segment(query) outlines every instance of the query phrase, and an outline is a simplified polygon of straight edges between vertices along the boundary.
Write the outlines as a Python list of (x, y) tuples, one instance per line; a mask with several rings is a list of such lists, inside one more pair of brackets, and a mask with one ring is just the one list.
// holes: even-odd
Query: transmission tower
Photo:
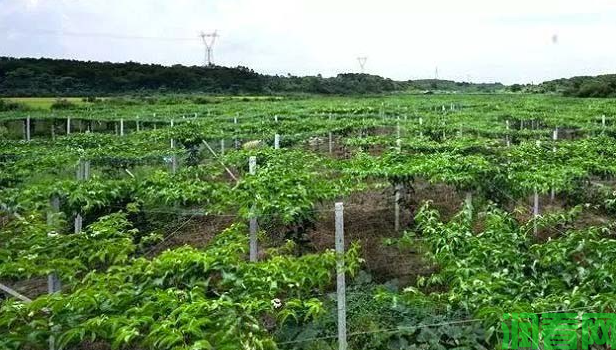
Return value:
[(217, 30), (216, 30), (212, 33), (207, 33), (201, 32), (199, 36), (200, 36), (204, 45), (205, 49), (204, 66), (212, 66), (213, 48), (216, 38), (220, 36), (217, 34)]
[(362, 57), (357, 57), (357, 60), (360, 66), (361, 73), (363, 74), (364, 72), (365, 65), (368, 57), (364, 57), (366, 56)]

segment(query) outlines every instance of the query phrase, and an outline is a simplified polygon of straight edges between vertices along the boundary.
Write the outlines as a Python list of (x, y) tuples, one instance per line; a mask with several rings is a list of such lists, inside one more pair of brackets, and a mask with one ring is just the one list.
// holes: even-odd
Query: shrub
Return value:
[(51, 105), (51, 109), (56, 110), (62, 110), (71, 109), (75, 108), (75, 104), (63, 98), (59, 98)]
[(23, 110), (27, 109), (25, 105), (17, 102), (9, 101), (1, 99), (0, 100), (0, 112), (18, 110)]

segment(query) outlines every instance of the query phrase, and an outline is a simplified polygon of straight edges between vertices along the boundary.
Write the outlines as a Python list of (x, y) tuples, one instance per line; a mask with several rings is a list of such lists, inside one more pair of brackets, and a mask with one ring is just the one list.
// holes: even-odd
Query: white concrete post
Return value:
[[(175, 153), (171, 156), (171, 169), (173, 174), (175, 174), (177, 171), (177, 157)], [(170, 141), (170, 147), (173, 151), (175, 148), (175, 140), (172, 138)]]
[(339, 350), (347, 350), (346, 307), (346, 292), (345, 269), (344, 256), (345, 252), (344, 239), (344, 209), (342, 201), (335, 204), (335, 244), (337, 260), (337, 300), (338, 330), (338, 334)]
[(421, 116), (419, 119), (420, 133), (420, 137), (423, 137), (423, 129), (422, 127), (423, 123), (423, 119)]
[[(77, 181), (86, 181), (89, 177), (90, 169), (90, 165), (89, 161), (85, 161), (80, 158), (77, 171)], [(74, 233), (78, 234), (82, 231), (83, 219), (80, 212), (75, 214), (74, 223)]]
[(473, 198), (472, 193), (471, 191), (467, 191), (465, 194), (465, 206), (467, 211), (468, 219), (471, 220), (472, 220), (473, 210)]
[[(174, 153), (171, 158), (171, 164), (172, 172), (174, 175), (177, 171), (177, 157), (175, 153)], [(170, 145), (171, 149), (175, 149), (176, 147), (175, 140), (173, 137), (170, 141)], [(175, 127), (174, 126), (174, 120), (172, 119), (171, 118), (170, 123), (171, 128)]]
[(538, 232), (538, 229), (536, 219), (539, 215), (539, 198), (537, 190), (537, 188), (535, 187), (533, 199), (533, 214), (534, 224), (533, 231), (536, 236)]
[(506, 143), (507, 147), (509, 147), (511, 146), (510, 135), (509, 137), (510, 125), (509, 120), (506, 120)]
[(235, 149), (238, 149), (239, 147), (239, 143), (237, 137), (237, 125), (238, 123), (239, 111), (234, 118), (234, 145)]
[[(59, 211), (59, 199), (57, 196), (53, 196), (50, 201), (50, 209), (47, 215), (47, 225), (51, 228), (53, 227), (55, 230), (55, 224), (53, 216)], [(53, 272), (48, 275), (48, 293), (52, 294), (61, 290), (61, 283), (55, 272)], [(50, 236), (53, 234), (49, 231), (48, 236)]]
[(606, 116), (604, 115), (602, 115), (602, 127), (605, 128), (606, 124)]
[[(256, 208), (254, 203), (251, 209), (249, 225), (249, 245), (250, 253), (249, 257), (251, 262), (256, 262), (258, 257), (257, 233), (258, 229), (258, 224), (256, 216)], [(255, 156), (249, 156), (249, 172), (252, 176), (256, 174), (256, 164), (257, 160)]]
[(25, 127), (25, 140), (29, 142), (31, 139), (31, 120), (29, 114), (26, 118)]
[[(554, 152), (556, 152), (556, 142), (558, 139), (558, 129), (557, 126), (553, 132), (553, 136), (552, 137), (554, 142), (553, 151)], [(552, 185), (550, 191), (550, 201), (553, 202), (555, 198), (555, 192), (554, 185), (554, 181), (552, 181)]]
[(395, 214), (394, 228), (397, 233), (400, 229), (400, 205), (401, 193), (403, 186), (400, 184), (396, 184), (395, 187)]

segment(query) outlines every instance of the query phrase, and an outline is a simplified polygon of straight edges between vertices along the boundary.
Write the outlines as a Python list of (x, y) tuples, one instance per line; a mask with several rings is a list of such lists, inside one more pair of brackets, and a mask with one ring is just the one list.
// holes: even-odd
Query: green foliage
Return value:
[[(25, 348), (44, 349), (52, 328), (60, 349), (70, 348), (85, 340), (98, 340), (108, 342), (115, 348), (142, 347), (152, 349), (236, 349), (238, 345), (252, 349), (275, 349), (276, 345), (262, 324), (262, 319), (270, 317), (285, 322), (288, 318), (309, 320), (320, 313), (320, 302), (310, 298), (302, 299), (314, 290), (329, 285), (336, 262), (334, 253), (330, 251), (319, 255), (306, 255), (301, 257), (279, 256), (257, 263), (246, 263), (247, 235), (244, 226), (236, 225), (223, 232), (203, 251), (188, 247), (167, 251), (152, 260), (142, 258), (134, 259), (127, 264), (110, 267), (106, 272), (91, 272), (69, 293), (41, 297), (26, 306), (15, 302), (6, 302), (1, 306), (0, 331), (4, 345), (11, 349)], [(349, 262), (357, 261), (357, 250), (353, 247), (346, 256)], [(270, 302), (275, 298), (282, 299), (282, 306), (277, 308)]]
[(284, 224), (299, 223), (312, 217), (315, 204), (349, 193), (353, 190), (353, 181), (348, 178), (341, 178), (329, 167), (326, 159), (310, 153), (293, 150), (278, 150), (264, 149), (259, 151), (246, 151), (234, 153), (225, 159), (228, 163), (247, 170), (247, 160), (251, 155), (255, 155), (257, 159), (257, 170), (255, 175), (245, 174), (235, 189), (237, 193), (235, 200), (240, 203), (245, 203), (239, 212), (247, 218), (250, 214), (254, 203), (256, 216), (266, 219), (279, 218)]
[(552, 81), (544, 82), (540, 86), (547, 90), (562, 92), (565, 96), (601, 98), (612, 97), (616, 97), (616, 75), (612, 74), (607, 75), (600, 75), (595, 77), (587, 76), (582, 76), (565, 79), (560, 79)]
[(11, 101), (9, 100), (0, 99), (0, 112), (15, 111), (20, 111), (27, 110), (26, 106), (20, 103)]
[[(124, 93), (167, 92), (238, 93), (261, 94), (292, 92), (330, 94), (347, 94), (378, 93), (405, 89), (405, 82), (397, 82), (377, 76), (362, 74), (343, 74), (330, 78), (318, 76), (297, 77), (291, 76), (271, 76), (259, 74), (248, 68), (239, 66), (234, 68), (215, 66), (204, 67), (175, 65), (171, 67), (135, 63), (85, 62), (65, 60), (0, 57), (0, 72), (4, 73), (0, 86), (0, 95), (11, 96), (58, 96), (111, 95)], [(209, 102), (200, 98), (196, 103)]]
[(470, 93), (478, 92), (481, 93), (491, 93), (498, 92), (506, 87), (500, 83), (483, 83), (457, 82), (448, 80), (432, 79), (421, 79), (408, 82), (411, 89), (424, 91), (428, 90), (437, 91), (464, 91)]
[(23, 279), (34, 277), (43, 277), (54, 271), (66, 282), (71, 282), (88, 272), (94, 270), (103, 270), (112, 265), (124, 264), (138, 250), (143, 248), (141, 241), (148, 241), (148, 237), (133, 229), (125, 213), (115, 213), (100, 218), (89, 226), (80, 234), (66, 234), (55, 231), (63, 221), (61, 216), (54, 218), (55, 223), (51, 226), (38, 215), (34, 214), (13, 219), (4, 227), (0, 231), (2, 246), (0, 250), (0, 278)]
[[(429, 297), (433, 300), (451, 305), (485, 317), (489, 316), (498, 318), (502, 313), (515, 311), (536, 312), (583, 307), (602, 309), (615, 307), (612, 288), (605, 276), (611, 274), (615, 267), (613, 262), (616, 257), (616, 244), (611, 226), (580, 229), (566, 228), (547, 241), (537, 241), (532, 234), (532, 223), (521, 225), (503, 210), (492, 206), (483, 214), (484, 227), (480, 233), (473, 232), (463, 213), (447, 223), (442, 223), (436, 210), (425, 204), (416, 216), (418, 236), (423, 238), (433, 260), (439, 267), (438, 272), (418, 281), (419, 288), (430, 288), (447, 287), (445, 292), (430, 293)], [(577, 208), (568, 213), (547, 215), (539, 220), (539, 228), (545, 228), (572, 220), (581, 210)], [(425, 297), (415, 289), (405, 295), (411, 300)]]
[(53, 110), (66, 110), (75, 108), (75, 104), (66, 99), (59, 98), (49, 107)]
[[(332, 201), (361, 199), (364, 188), (392, 193), (392, 185), (403, 184), (402, 212), (417, 214), (399, 245), (414, 248), (419, 256), (435, 266), (419, 266), (422, 275), (399, 292), (392, 280), (383, 285), (364, 284), (350, 288), (348, 312), (353, 349), (490, 348), (498, 344), (494, 325), (503, 311), (539, 311), (586, 307), (594, 309), (613, 309), (613, 233), (609, 218), (615, 209), (614, 183), (616, 150), (613, 101), (522, 95), (489, 96), (443, 95), (331, 98), (207, 97), (205, 101), (189, 95), (131, 96), (100, 101), (68, 110), (32, 111), (33, 139), (23, 141), (23, 112), (1, 111), (7, 132), (0, 142), (0, 279), (12, 282), (55, 272), (63, 278), (63, 294), (40, 297), (28, 306), (8, 299), (0, 307), (0, 347), (12, 349), (44, 348), (50, 333), (68, 350), (90, 340), (119, 349), (278, 348), (328, 349), (334, 345), (335, 306), (331, 294), (336, 255), (331, 251), (301, 255), (315, 250), (306, 233), (318, 218), (331, 214)], [(247, 264), (247, 231), (242, 224), (253, 212), (258, 218), (262, 251), (259, 264)], [(342, 77), (345, 88), (374, 83), (364, 91), (380, 88), (375, 77), (351, 75)], [(539, 192), (543, 215), (528, 221), (529, 195)], [(473, 203), (452, 219), (448, 218), (466, 191), (473, 194)], [(358, 248), (352, 243), (346, 262), (350, 274), (359, 270)], [(83, 234), (72, 234), (72, 217), (79, 212), (85, 220)], [(283, 78), (286, 82), (310, 82), (311, 89), (322, 89), (325, 79)], [(437, 199), (442, 215), (429, 206), (417, 210), (416, 204), (426, 197)], [(51, 197), (58, 197), (60, 212), (45, 219)], [(91, 178), (75, 180), (76, 171), (89, 161)], [(37, 78), (18, 67), (8, 80)], [(393, 197), (381, 202), (362, 202), (361, 207), (393, 206)], [(474, 317), (488, 320), (485, 325), (450, 322)], [(257, 156), (257, 174), (249, 174), (248, 157)], [(233, 220), (236, 224), (214, 238), (211, 226), (228, 227)], [(386, 228), (370, 244), (387, 235), (389, 243), (398, 242)], [(271, 148), (275, 134), (281, 135), (282, 150)], [(113, 135), (121, 117), (124, 122), (124, 136)], [(72, 117), (72, 135), (64, 135), (67, 116)], [(180, 163), (176, 172), (169, 171), (172, 156)], [(281, 247), (274, 244), (284, 238), (293, 240)], [(176, 247), (185, 242), (206, 248)], [(559, 140), (552, 140), (552, 131), (559, 128)], [(331, 154), (327, 148), (330, 131), (333, 141)], [(259, 148), (241, 147), (253, 140)], [(556, 193), (553, 201), (546, 198), (551, 189)], [(340, 91), (332, 84), (326, 91)], [(350, 220), (364, 220), (351, 214)]]
[[(370, 275), (360, 274), (357, 280), (368, 277), (368, 281), (351, 286), (347, 291), (346, 301), (347, 309), (348, 341), (350, 349), (378, 349), (383, 350), (432, 348), (436, 349), (461, 348), (486, 349), (485, 334), (480, 324), (455, 323), (469, 316), (465, 314), (442, 310), (434, 302), (420, 303), (409, 303), (391, 286), (378, 286), (369, 281)], [(284, 327), (278, 330), (277, 341), (281, 349), (302, 349), (309, 350), (337, 348), (336, 324), (337, 320), (336, 295), (332, 293), (326, 296), (324, 306), (326, 311), (312, 322), (291, 322)]]

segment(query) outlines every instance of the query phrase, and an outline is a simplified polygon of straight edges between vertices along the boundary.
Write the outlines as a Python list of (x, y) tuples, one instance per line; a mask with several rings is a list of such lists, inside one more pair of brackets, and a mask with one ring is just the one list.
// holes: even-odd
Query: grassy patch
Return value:
[[(30, 108), (37, 109), (42, 109), (46, 110), (50, 109), (51, 105), (58, 99), (54, 97), (12, 97), (10, 98), (4, 98), (4, 100), (20, 103)], [(88, 102), (84, 102), (81, 97), (67, 97), (66, 100), (77, 105), (84, 105)]]

